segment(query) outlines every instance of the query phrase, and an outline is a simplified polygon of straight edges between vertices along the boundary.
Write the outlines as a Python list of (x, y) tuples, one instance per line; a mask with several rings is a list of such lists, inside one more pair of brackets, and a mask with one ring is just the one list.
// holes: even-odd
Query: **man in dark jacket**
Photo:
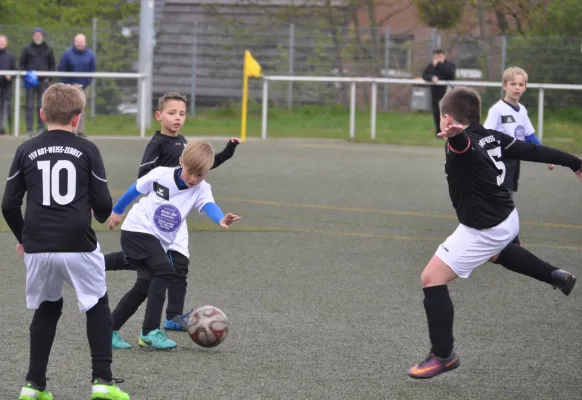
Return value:
[[(435, 83), (441, 80), (446, 81), (455, 80), (456, 67), (455, 64), (446, 59), (446, 53), (441, 49), (437, 49), (433, 51), (433, 60), (426, 68), (423, 74), (423, 80)], [(439, 103), (446, 93), (447, 86), (441, 85), (433, 85), (431, 88), (431, 95), (433, 115), (436, 131), (435, 135), (440, 132), (440, 116)]]
[[(54, 71), (56, 64), (53, 50), (45, 41), (45, 36), (44, 31), (40, 28), (35, 28), (33, 32), (33, 41), (28, 45), (23, 48), (20, 58), (20, 69), (26, 71), (34, 70), (35, 71)], [(43, 93), (49, 87), (50, 77), (40, 77), (38, 85), (32, 88), (26, 88), (26, 118), (27, 132), (29, 137), (34, 136), (33, 127), (35, 114), (38, 120), (37, 125), (39, 134), (43, 132), (44, 126), (40, 118), (39, 113)]]
[[(0, 135), (6, 135), (6, 123), (10, 118), (12, 90), (12, 82), (13, 76), (0, 76)], [(0, 34), (0, 70), (17, 70), (15, 58), (7, 49), (8, 41), (6, 36)]]
[[(94, 53), (86, 47), (86, 36), (83, 34), (77, 34), (74, 39), (74, 45), (65, 51), (61, 57), (58, 67), (58, 70), (64, 72), (96, 72), (96, 59)], [(87, 89), (92, 82), (92, 78), (86, 77), (66, 77), (62, 79), (63, 83), (74, 84), (78, 84), (82, 86), (87, 96), (89, 91)], [(81, 116), (77, 132), (78, 136), (84, 137), (85, 130), (84, 129), (86, 112), (84, 111)]]

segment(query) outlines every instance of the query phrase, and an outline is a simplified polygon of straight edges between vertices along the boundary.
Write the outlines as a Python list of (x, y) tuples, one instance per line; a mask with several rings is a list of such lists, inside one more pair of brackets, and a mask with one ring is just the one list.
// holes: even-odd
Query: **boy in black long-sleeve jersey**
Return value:
[[(170, 167), (179, 167), (179, 160), (187, 143), (186, 139), (178, 133), (186, 120), (186, 98), (178, 93), (168, 93), (159, 98), (156, 119), (161, 123), (161, 130), (155, 133), (145, 150), (138, 173), (139, 179), (158, 166)], [(168, 255), (175, 268), (175, 272), (168, 287), (168, 300), (164, 328), (169, 330), (186, 331), (186, 323), (189, 313), (184, 313), (184, 306), (187, 289), (187, 279), (189, 263), (188, 239), (188, 228), (185, 220), (174, 242), (169, 248)], [(121, 270), (132, 270), (136, 268), (126, 261), (123, 252), (116, 252), (105, 255), (106, 271)], [(215, 155), (212, 169), (216, 168), (232, 157), (240, 140), (232, 137), (223, 151)], [(122, 215), (127, 204), (118, 201), (108, 222), (111, 229), (120, 223)], [(132, 346), (123, 341), (115, 331), (113, 338), (113, 347), (125, 349)]]
[(431, 352), (425, 360), (409, 369), (408, 375), (414, 378), (430, 378), (456, 368), (460, 365), (459, 358), (453, 349), (453, 306), (449, 294), (447, 284), (458, 277), (467, 278), (475, 268), (489, 261), (497, 263), (512, 271), (525, 275), (559, 288), (564, 294), (569, 295), (577, 279), (570, 273), (555, 267), (540, 259), (524, 248), (512, 243), (519, 231), (519, 219), (511, 194), (504, 184), (506, 169), (504, 162), (506, 158), (560, 165), (571, 168), (582, 182), (582, 160), (570, 154), (551, 148), (521, 141), (496, 131), (485, 129), (480, 123), (480, 97), (474, 92), (465, 88), (457, 88), (447, 93), (440, 104), (441, 124), (440, 137), (447, 138), (445, 170), (451, 199), (460, 223), (454, 233), (442, 243), (423, 271), (421, 278), (431, 346)]
[[(40, 116), (48, 125), (48, 131), (36, 138), (29, 140), (18, 147), (8, 177), (2, 202), (2, 213), (18, 242), (17, 251), (24, 258), (26, 266), (26, 295), (27, 307), (36, 310), (30, 328), (30, 361), (26, 385), (21, 389), (20, 400), (52, 400), (52, 394), (46, 390), (46, 372), (50, 354), (63, 304), (63, 291), (65, 281), (75, 289), (79, 310), (86, 313), (88, 337), (92, 361), (92, 399), (129, 400), (129, 396), (114, 385), (111, 371), (112, 355), (111, 337), (112, 333), (112, 318), (108, 302), (104, 261), (95, 233), (91, 226), (92, 212), (99, 223), (104, 223), (111, 211), (112, 205), (102, 158), (98, 149), (92, 142), (79, 138), (75, 134), (85, 103), (85, 95), (80, 87), (59, 83), (48, 88), (43, 95)], [(21, 207), (26, 192), (27, 198), (26, 212), (23, 219)]]

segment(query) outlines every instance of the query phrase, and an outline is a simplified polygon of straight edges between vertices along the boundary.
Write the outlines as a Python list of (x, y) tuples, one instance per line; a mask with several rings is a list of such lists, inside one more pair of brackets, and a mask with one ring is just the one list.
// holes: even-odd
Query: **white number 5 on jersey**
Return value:
[(491, 149), (487, 150), (489, 156), (497, 168), (501, 173), (497, 178), (497, 182), (498, 186), (502, 185), (504, 181), (506, 173), (506, 168), (505, 164), (501, 160), (502, 155), (501, 152), (501, 147), (496, 147)]

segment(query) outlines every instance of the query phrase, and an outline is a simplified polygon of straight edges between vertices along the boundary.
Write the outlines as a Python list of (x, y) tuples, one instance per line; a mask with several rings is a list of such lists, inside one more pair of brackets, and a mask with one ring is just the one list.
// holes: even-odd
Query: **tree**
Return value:
[[(139, 2), (130, 2), (122, 0), (1, 0), (0, 5), (0, 30), (9, 37), (11, 50), (18, 56), (21, 48), (31, 41), (32, 29), (38, 25), (46, 32), (47, 40), (53, 48), (57, 62), (64, 50), (72, 45), (73, 38), (78, 33), (86, 33), (90, 47), (92, 37), (92, 18), (98, 18), (97, 46), (97, 70), (111, 72), (130, 72), (138, 56), (138, 47), (135, 38), (124, 38), (121, 32), (122, 28), (134, 25), (139, 14)], [(128, 92), (135, 92), (135, 82), (127, 82), (108, 79), (101, 79), (97, 85), (97, 111), (101, 113), (114, 113), (121, 100), (124, 88), (128, 87)], [(26, 24), (18, 23), (26, 20)]]
[(456, 27), (460, 22), (466, 2), (465, 0), (413, 0), (419, 12), (421, 20), (428, 26), (440, 29), (450, 29)]

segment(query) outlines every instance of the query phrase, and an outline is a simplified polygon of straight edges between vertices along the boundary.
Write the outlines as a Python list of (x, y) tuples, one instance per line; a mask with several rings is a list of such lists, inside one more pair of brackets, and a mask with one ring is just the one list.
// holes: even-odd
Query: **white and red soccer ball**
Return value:
[(228, 335), (229, 327), (226, 315), (219, 309), (210, 305), (206, 305), (192, 312), (189, 318), (188, 325), (188, 333), (193, 342), (202, 347), (207, 348), (216, 347), (224, 341)]

